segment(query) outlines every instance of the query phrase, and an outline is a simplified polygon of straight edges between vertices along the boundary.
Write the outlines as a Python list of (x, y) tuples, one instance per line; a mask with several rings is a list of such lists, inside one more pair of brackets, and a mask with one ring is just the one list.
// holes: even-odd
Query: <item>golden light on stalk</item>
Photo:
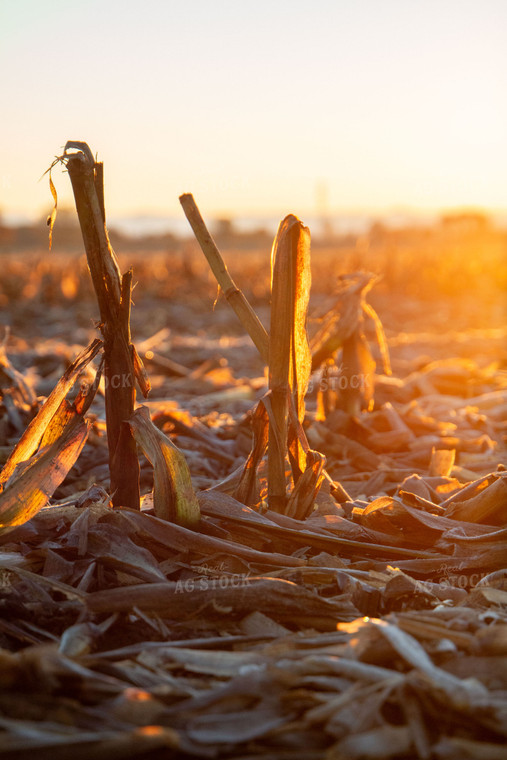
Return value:
[(292, 403), (299, 422), (304, 421), (304, 399), (311, 371), (312, 361), (306, 331), (306, 322), (311, 280), (310, 265), (310, 231), (295, 216), (289, 215), (281, 222), (273, 244), (271, 259), (271, 317), (269, 341), (269, 383), (272, 413), (269, 425), (268, 460), (268, 501), (270, 508), (283, 512), (287, 501), (285, 469), (286, 453), (288, 449), (295, 480), (303, 473), (306, 467), (306, 456), (298, 439), (292, 430), (289, 441), (289, 408)]
[[(104, 346), (105, 403), (111, 489), (114, 506), (126, 506), (136, 509), (140, 508), (139, 474), (140, 470), (134, 437), (126, 422), (133, 412), (135, 403), (135, 383), (136, 379), (144, 396), (148, 396), (150, 384), (141, 361), (131, 341), (130, 320), (132, 281), (132, 270), (121, 275), (116, 256), (110, 244), (105, 219), (103, 172), (103, 164), (95, 161), (92, 151), (86, 143), (78, 141), (67, 141), (64, 155), (55, 160), (63, 162), (69, 172), (89, 269), (98, 302)], [(54, 213), (50, 220), (50, 231), (54, 223)], [(56, 193), (53, 186), (52, 191), (56, 207)]]
[[(310, 232), (294, 215), (289, 215), (281, 222), (272, 248), (271, 263), (271, 323), (269, 336), (242, 292), (235, 285), (191, 195), (186, 193), (179, 198), (185, 214), (221, 288), (269, 368), (269, 391), (260, 402), (254, 415), (253, 433), (254, 437), (252, 448), (234, 496), (252, 507), (256, 502), (257, 469), (268, 447), (268, 503), (270, 508), (301, 520), (311, 512), (324, 475), (324, 455), (310, 450), (303, 428), (305, 408), (304, 399), (312, 368), (312, 358), (307, 338), (306, 325), (311, 280), (310, 267)], [(287, 458), (292, 472), (292, 490), (287, 488)]]

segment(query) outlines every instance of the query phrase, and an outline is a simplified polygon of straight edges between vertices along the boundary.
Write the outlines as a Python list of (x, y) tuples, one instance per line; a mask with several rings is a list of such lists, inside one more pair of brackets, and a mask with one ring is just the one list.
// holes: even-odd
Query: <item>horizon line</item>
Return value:
[[(298, 210), (299, 216), (304, 215), (314, 219), (330, 220), (342, 217), (362, 218), (403, 216), (420, 218), (466, 213), (476, 213), (494, 217), (507, 215), (507, 207), (494, 207), (478, 204), (465, 203), (461, 204), (448, 204), (432, 207), (397, 204), (383, 206), (345, 207), (322, 210), (314, 208)], [(227, 219), (240, 219), (249, 220), (277, 218), (291, 212), (278, 209), (260, 209), (248, 211), (216, 208), (212, 210), (206, 209), (205, 213), (214, 220)], [(162, 208), (111, 210), (107, 215), (108, 220), (117, 219), (125, 220), (132, 219), (161, 220), (165, 218), (169, 221), (185, 217), (176, 210), (168, 211)], [(46, 215), (47, 209), (31, 212), (19, 209), (3, 210), (0, 206), (0, 221), (17, 220), (34, 221)], [(73, 204), (62, 204), (57, 211), (66, 213), (74, 210)]]

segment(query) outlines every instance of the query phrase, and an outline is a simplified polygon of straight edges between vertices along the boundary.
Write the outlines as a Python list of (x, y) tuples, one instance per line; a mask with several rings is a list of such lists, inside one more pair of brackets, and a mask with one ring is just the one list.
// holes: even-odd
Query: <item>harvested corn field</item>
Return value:
[(218, 250), (191, 195), (180, 199), (198, 240), (173, 241), (171, 251), (113, 253), (107, 236), (99, 167), (81, 144), (69, 143), (65, 159), (74, 188), (86, 253), (58, 251), (58, 216), (53, 230), (54, 252), (21, 252), (4, 244), (0, 290), (0, 317), (5, 328), (1, 352), (0, 481), (0, 756), (51, 758), (210, 758), (291, 760), (504, 758), (507, 735), (507, 374), (505, 233), (461, 218), (426, 231), (376, 228), (356, 240), (316, 241), (310, 255), (310, 232), (291, 214), (281, 223), (272, 248), (249, 249), (239, 235)]

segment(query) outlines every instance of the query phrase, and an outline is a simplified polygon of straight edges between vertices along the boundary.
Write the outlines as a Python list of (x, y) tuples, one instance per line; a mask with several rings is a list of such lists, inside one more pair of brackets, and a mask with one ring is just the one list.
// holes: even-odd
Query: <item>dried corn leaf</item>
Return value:
[(387, 724), (380, 727), (348, 736), (332, 747), (326, 756), (326, 760), (389, 760), (394, 757), (407, 757), (413, 748), (413, 744), (411, 732), (408, 726), (396, 726)]
[(32, 406), (36, 401), (36, 397), (33, 389), (24, 377), (22, 373), (15, 369), (7, 355), (5, 344), (8, 335), (7, 331), (5, 337), (0, 346), (0, 388), (11, 391), (27, 405)]
[(367, 273), (357, 273), (350, 276), (345, 276), (341, 279), (339, 292), (335, 301), (327, 311), (322, 326), (312, 340), (311, 345), (313, 355), (312, 368), (316, 369), (325, 361), (331, 358), (342, 346), (344, 341), (357, 331), (361, 323), (364, 298), (364, 294), (374, 284), (375, 276)]
[(371, 305), (363, 301), (362, 307), (364, 312), (373, 322), (375, 329), (375, 333), (383, 365), (383, 371), (386, 376), (392, 376), (392, 371), (390, 361), (389, 352), (384, 330), (381, 320)]
[(143, 362), (135, 346), (131, 344), (132, 357), (134, 372), (136, 378), (144, 398), (145, 398), (149, 395), (151, 388), (151, 383)]
[(287, 515), (296, 519), (302, 520), (311, 514), (317, 496), (324, 478), (324, 471), (325, 457), (318, 452), (308, 449), (306, 452), (306, 467), (303, 473), (297, 482), (289, 498), (285, 511)]
[(9, 736), (1, 741), (7, 757), (18, 758), (25, 757), (29, 754), (36, 754), (39, 760), (67, 760), (71, 757), (75, 760), (88, 760), (91, 756), (96, 760), (120, 760), (159, 749), (176, 749), (179, 745), (178, 734), (173, 729), (159, 726), (130, 727), (122, 730), (117, 727), (97, 731), (55, 723), (51, 721), (44, 722), (0, 719), (0, 727), (9, 730)]
[(88, 654), (91, 650), (93, 642), (93, 624), (87, 623), (79, 623), (66, 629), (62, 635), (59, 646), (59, 651), (64, 655), (72, 658)]
[(196, 742), (214, 746), (222, 744), (231, 744), (250, 741), (264, 736), (279, 727), (285, 724), (287, 720), (286, 716), (275, 712), (272, 705), (263, 706), (261, 702), (260, 706), (236, 712), (230, 711), (225, 714), (207, 714), (195, 717), (188, 725), (188, 736)]
[(343, 341), (342, 364), (343, 362), (342, 374), (345, 379), (344, 388), (340, 392), (343, 407), (346, 412), (354, 416), (358, 416), (362, 410), (371, 410), (373, 407), (375, 363), (367, 341), (361, 331), (357, 330), (349, 337)]
[[(340, 553), (353, 554), (362, 557), (372, 554), (388, 557), (433, 557), (429, 553), (404, 547), (370, 542), (372, 538), (386, 539), (386, 534), (375, 534), (364, 530), (337, 516), (328, 516), (323, 519), (325, 527), (315, 523), (317, 518), (322, 523), (322, 517), (307, 519), (305, 523), (270, 510), (264, 516), (236, 502), (232, 497), (210, 491), (199, 493), (199, 501), (203, 513), (224, 518), (233, 522), (254, 525), (257, 533), (263, 525), (266, 540), (277, 538), (289, 540), (294, 547), (309, 546), (313, 549), (327, 551), (334, 554)], [(285, 556), (285, 563), (288, 567), (296, 564), (305, 565), (307, 561), (294, 557)], [(270, 555), (266, 552), (258, 552), (258, 556), (282, 558), (283, 555)], [(240, 547), (236, 544), (238, 548), (235, 553), (239, 556), (246, 556), (239, 552)], [(354, 538), (344, 538), (344, 533)], [(278, 562), (269, 564), (283, 564)]]
[(4, 487), (14, 470), (17, 464), (26, 460), (34, 453), (60, 405), (78, 376), (96, 355), (102, 346), (102, 341), (94, 340), (76, 359), (65, 372), (47, 399), (37, 415), (28, 426), (10, 456), (0, 474), (0, 487)]
[(89, 426), (87, 422), (83, 421), (76, 423), (72, 422), (68, 427), (65, 433), (48, 447), (36, 455), (33, 462), (25, 462), (22, 473), (17, 477), (12, 478), (0, 495), (0, 527), (18, 525), (27, 521), (45, 505), (50, 497), (66, 476), (80, 454), (88, 435)]
[(51, 420), (50, 424), (45, 430), (40, 443), (40, 450), (58, 440), (67, 426), (77, 415), (76, 410), (73, 405), (66, 399), (64, 399)]
[(432, 546), (445, 527), (437, 528), (432, 520), (429, 525), (420, 518), (418, 510), (409, 510), (400, 499), (385, 496), (377, 498), (362, 510), (356, 510), (358, 519), (363, 526), (379, 531), (396, 535), (402, 533), (406, 543), (424, 546)]
[(270, 577), (243, 576), (228, 583), (221, 583), (205, 578), (196, 579), (194, 583), (174, 582), (154, 583), (123, 587), (90, 593), (85, 600), (88, 608), (92, 613), (129, 611), (135, 608), (175, 620), (186, 619), (194, 614), (197, 609), (214, 619), (232, 615), (236, 616), (245, 615), (255, 609), (278, 621), (296, 621), (323, 630), (334, 630), (338, 620), (352, 620), (358, 612), (350, 603), (320, 598), (308, 590), (292, 582)]
[(47, 220), (47, 224), (49, 227), (49, 249), (51, 252), (52, 244), (52, 238), (54, 225), (56, 220), (57, 212), (57, 207), (58, 203), (57, 192), (51, 177), (51, 168), (49, 171), (49, 185), (52, 196), (54, 201), (54, 205), (50, 215)]
[(142, 406), (135, 411), (129, 420), (129, 424), (135, 439), (151, 463), (154, 469), (154, 478), (153, 501), (156, 515), (162, 519), (182, 525), (194, 525), (200, 520), (200, 512), (197, 500), (191, 481), (187, 463), (184, 456), (174, 444), (152, 423), (149, 411), (147, 407)]
[[(206, 556), (218, 553), (228, 556), (233, 555), (263, 566), (281, 566), (300, 567), (306, 565), (306, 559), (285, 555), (280, 553), (259, 551), (235, 542), (213, 536), (208, 536), (191, 530), (183, 526), (173, 524), (169, 525), (165, 520), (129, 510), (125, 510), (120, 513), (124, 519), (135, 525), (140, 535), (148, 536), (161, 544), (178, 552), (192, 551)], [(222, 499), (221, 495), (217, 493), (207, 495)]]
[(122, 530), (119, 526), (102, 524), (90, 527), (87, 534), (87, 553), (97, 559), (102, 563), (147, 582), (157, 582), (164, 581), (165, 577), (152, 554), (146, 549), (135, 544)]
[(155, 650), (148, 650), (140, 654), (138, 658), (139, 662), (153, 669), (161, 669), (168, 663), (177, 663), (190, 672), (213, 675), (219, 677), (230, 677), (240, 674), (242, 670), (253, 665), (259, 667), (265, 662), (263, 655), (259, 653), (244, 651), (212, 651), (195, 649), (183, 647), (172, 647), (168, 644), (164, 647), (160, 647)]
[(457, 736), (450, 737), (444, 737), (433, 747), (434, 755), (438, 760), (505, 760), (505, 756), (506, 750), (504, 742), (498, 743), (494, 743), (486, 741), (479, 741)]
[(373, 619), (368, 622), (376, 626), (403, 659), (430, 679), (435, 689), (441, 690), (450, 704), (454, 705), (460, 709), (470, 708), (482, 701), (487, 693), (485, 688), (480, 683), (458, 678), (440, 668), (435, 665), (421, 644), (412, 636), (403, 631), (397, 626), (380, 619)]
[(437, 450), (433, 449), (432, 451), (429, 472), (430, 476), (437, 476), (448, 477), (450, 476), (454, 465), (456, 452), (455, 450), (443, 449)]
[(507, 521), (507, 479), (501, 476), (488, 486), (482, 490), (476, 495), (464, 501), (459, 501), (452, 504), (446, 511), (446, 515), (455, 519), (471, 522), (486, 523), (490, 525), (504, 525)]
[(254, 506), (258, 501), (257, 469), (265, 453), (268, 443), (268, 415), (266, 405), (261, 401), (257, 405), (251, 419), (253, 437), (252, 448), (246, 461), (243, 469), (239, 483), (234, 492), (234, 497), (239, 502), (248, 506)]

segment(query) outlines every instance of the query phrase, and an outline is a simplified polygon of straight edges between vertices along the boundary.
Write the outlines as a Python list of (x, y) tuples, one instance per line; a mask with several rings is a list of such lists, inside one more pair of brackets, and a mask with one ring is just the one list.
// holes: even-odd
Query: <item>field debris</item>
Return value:
[[(507, 589), (503, 420), (499, 410), (506, 401), (502, 376), (472, 367), (473, 388), (441, 392), (445, 372), (417, 371), (433, 385), (428, 395), (421, 391), (415, 374), (378, 376), (376, 408), (354, 417), (337, 408), (322, 421), (315, 418), (317, 392), (309, 395), (305, 431), (312, 444), (325, 454), (328, 474), (313, 511), (304, 521), (261, 507), (264, 469), (255, 480), (249, 505), (236, 497), (250, 444), (245, 413), (263, 391), (259, 378), (239, 376), (207, 358), (205, 344), (199, 351), (200, 373), (192, 369), (192, 343), (175, 339), (179, 364), (189, 367), (187, 387), (163, 364), (150, 364), (155, 396), (147, 403), (156, 431), (175, 441), (188, 463), (202, 518), (196, 530), (157, 518), (152, 495), (146, 492), (147, 465), (141, 464), (142, 511), (111, 507), (107, 489), (104, 405), (100, 389), (90, 407), (90, 431), (81, 456), (56, 493), (52, 505), (0, 534), (1, 756), (16, 758), (32, 751), (49, 758), (91, 753), (100, 757), (147, 757), (169, 749), (174, 757), (366, 758), (414, 757), (429, 758), (504, 757), (506, 736)], [(19, 345), (12, 341), (6, 356), (17, 366), (28, 366), (36, 355)], [(13, 393), (21, 415), (27, 415), (25, 396)], [(220, 394), (220, 413), (205, 399)], [(163, 333), (156, 352), (166, 353)], [(20, 378), (11, 374), (11, 388), (19, 387)], [(24, 380), (36, 395), (32, 376)], [(395, 369), (400, 351), (392, 350)]]
[[(138, 445), (140, 509), (116, 502), (110, 486), (105, 393), (98, 340), (91, 320), (92, 288), (67, 299), (61, 282), (70, 276), (67, 260), (54, 259), (51, 272), (32, 301), (14, 298), (18, 263), (6, 261), (0, 293), (13, 325), (0, 353), (0, 454), (4, 468), (0, 483), (0, 758), (81, 758), (207, 758), (299, 760), (504, 758), (507, 735), (507, 557), (506, 330), (489, 324), (453, 321), (453, 342), (442, 341), (442, 315), (429, 309), (420, 326), (408, 319), (413, 303), (380, 288), (372, 307), (382, 320), (389, 356), (376, 320), (363, 298), (369, 275), (329, 280), (327, 257), (312, 261), (313, 299), (309, 307), (310, 346), (325, 346), (322, 317), (328, 304), (355, 296), (349, 335), (363, 336), (375, 365), (374, 394), (359, 406), (340, 394), (351, 379), (338, 345), (306, 375), (280, 369), (288, 444), (281, 473), (288, 497), (281, 507), (269, 496), (269, 463), (265, 458), (270, 423), (269, 378), (262, 355), (226, 307), (210, 314), (215, 285), (195, 259), (163, 270), (163, 255), (148, 261), (140, 255), (134, 262), (147, 296), (140, 295), (132, 314), (139, 355), (150, 371), (151, 395), (124, 420)], [(265, 291), (244, 293), (259, 323), (270, 323), (262, 305), (271, 292), (268, 253)], [(312, 497), (297, 503), (292, 496), (302, 481)], [(453, 309), (468, 305), (466, 292), (453, 295)], [(335, 337), (341, 321), (335, 314), (327, 332)], [(26, 325), (27, 306), (38, 318)], [(132, 280), (126, 279), (129, 304)]]

